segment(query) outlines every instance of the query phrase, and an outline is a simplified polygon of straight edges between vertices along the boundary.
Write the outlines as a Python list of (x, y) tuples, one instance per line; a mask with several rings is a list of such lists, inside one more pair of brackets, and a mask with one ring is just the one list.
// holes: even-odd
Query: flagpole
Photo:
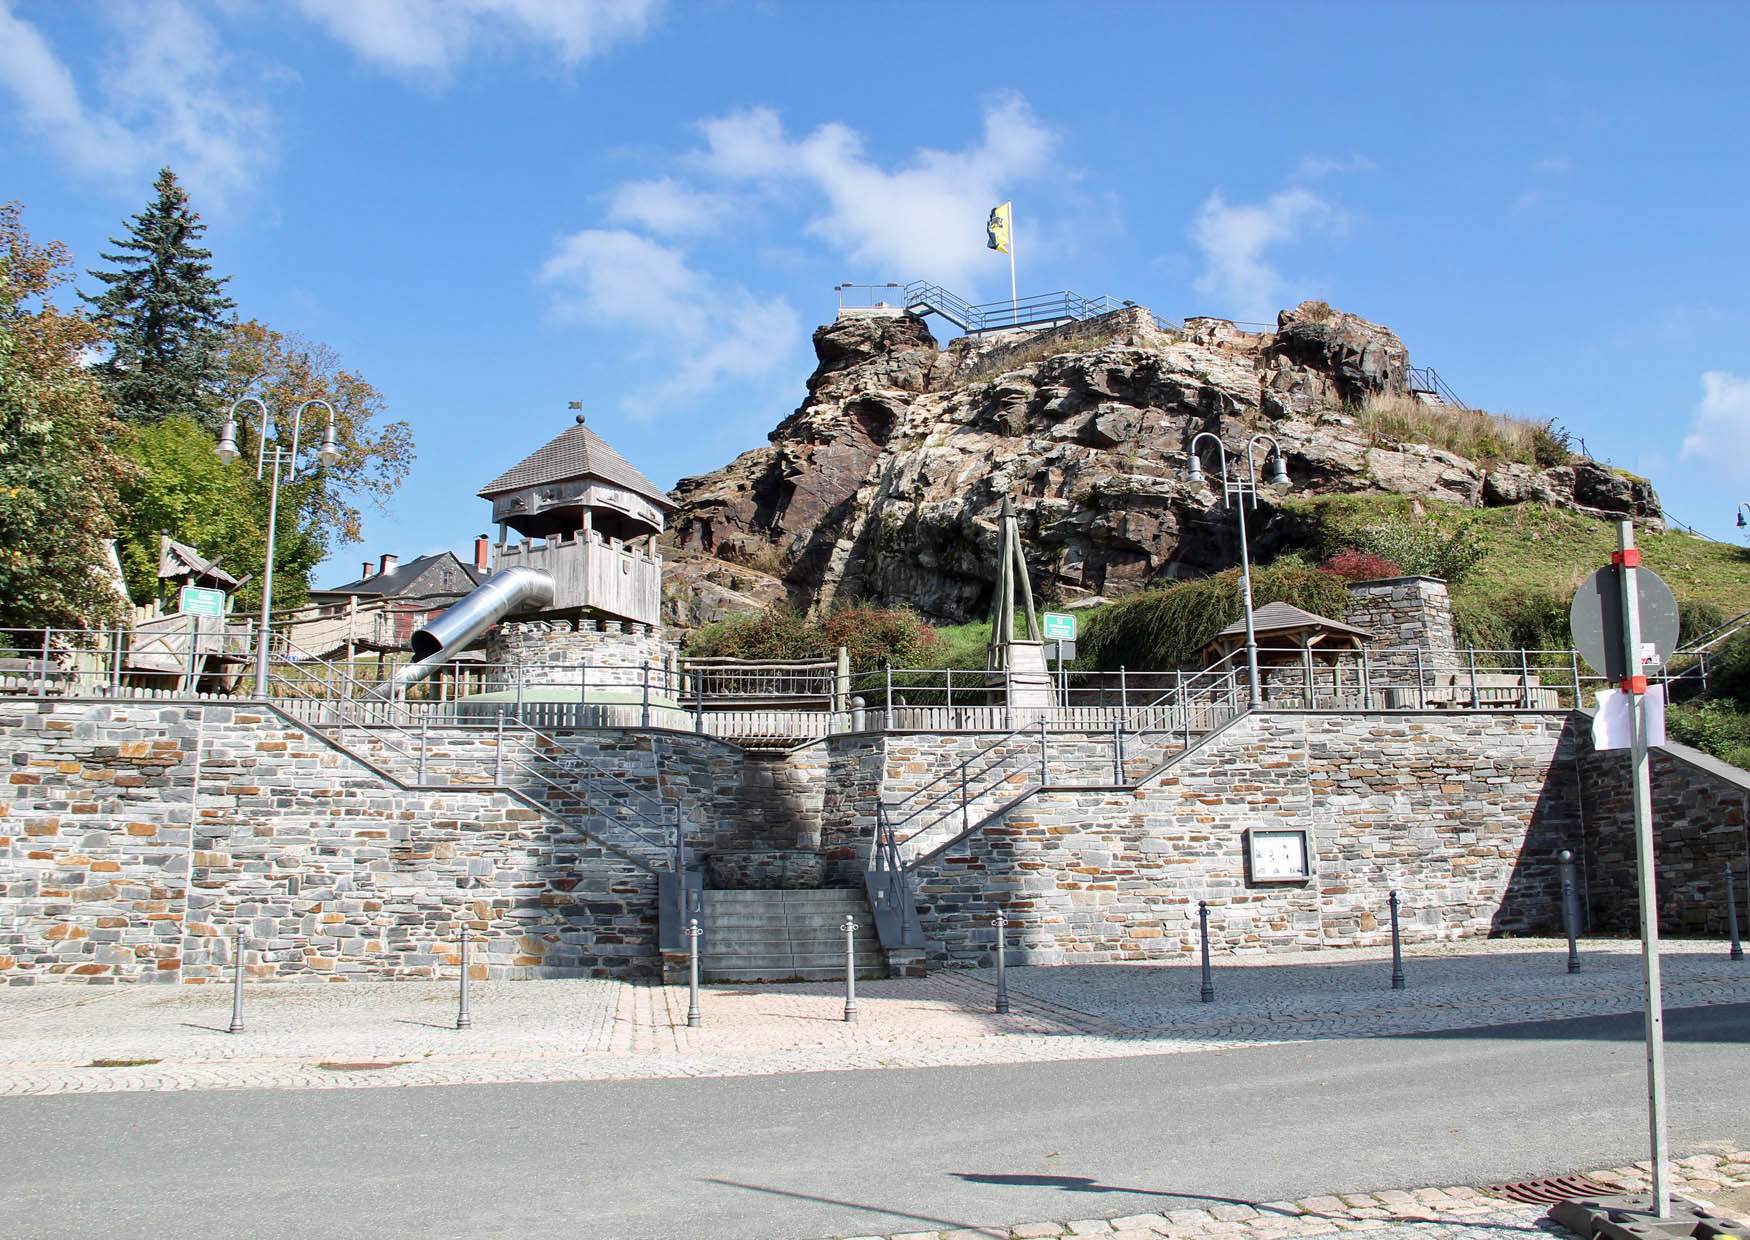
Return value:
[(1011, 200), (1009, 216), (1009, 243), (1008, 247), (1011, 269), (1011, 313), (1012, 319), (1011, 326), (1018, 326), (1018, 300), (1016, 290), (1015, 244), (1014, 212)]

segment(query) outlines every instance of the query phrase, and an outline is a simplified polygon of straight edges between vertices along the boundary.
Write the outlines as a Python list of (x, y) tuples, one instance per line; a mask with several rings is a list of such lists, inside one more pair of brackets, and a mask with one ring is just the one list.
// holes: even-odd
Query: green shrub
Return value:
[[(1238, 570), (1140, 593), (1100, 609), (1088, 618), (1079, 645), (1078, 667), (1113, 670), (1121, 666), (1139, 670), (1158, 670), (1198, 664), (1201, 649), (1225, 627), (1243, 617), (1243, 604)], [(1253, 572), (1254, 605), (1283, 601), (1333, 619), (1343, 618), (1351, 599), (1343, 581), (1298, 562), (1278, 561)]]
[(774, 604), (761, 611), (734, 615), (705, 626), (694, 635), (686, 650), (689, 657), (753, 659), (758, 660), (796, 660), (826, 657), (824, 637), (817, 622), (805, 617), (786, 604)]
[(853, 670), (866, 670), (890, 664), (900, 667), (933, 667), (938, 660), (938, 640), (933, 630), (911, 609), (854, 604), (834, 609), (821, 622), (820, 626), (827, 654), (833, 654), (841, 646), (847, 649)]
[(1696, 704), (1670, 707), (1667, 712), (1667, 733), (1671, 739), (1695, 747), (1735, 766), (1750, 768), (1750, 713), (1733, 702), (1715, 699)]
[(1447, 527), (1425, 520), (1416, 522), (1392, 521), (1367, 525), (1355, 531), (1353, 547), (1399, 565), (1404, 573), (1436, 577), (1453, 584), (1460, 582), (1483, 560), (1487, 549), (1466, 524)]
[(1481, 650), (1505, 650), (1514, 644), (1512, 626), (1491, 601), (1460, 595), (1453, 597), (1453, 610), (1456, 638), (1460, 647)]
[(689, 657), (764, 660), (808, 660), (834, 657), (840, 645), (846, 647), (854, 671), (867, 671), (890, 663), (903, 667), (930, 666), (937, 654), (937, 640), (933, 631), (911, 610), (854, 604), (835, 609), (819, 620), (802, 614), (786, 604), (776, 604), (759, 612), (739, 614), (703, 627), (686, 648)]
[(1730, 700), (1742, 709), (1750, 711), (1750, 630), (1746, 630), (1729, 639), (1709, 653), (1708, 672), (1709, 692), (1711, 696)]

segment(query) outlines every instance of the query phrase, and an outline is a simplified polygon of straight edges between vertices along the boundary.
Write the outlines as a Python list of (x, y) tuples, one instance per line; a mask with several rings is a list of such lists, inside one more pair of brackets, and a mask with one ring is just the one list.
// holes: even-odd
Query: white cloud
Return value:
[(1713, 471), (1739, 479), (1750, 473), (1750, 379), (1725, 371), (1709, 371), (1702, 375), (1703, 396), (1681, 446), (1684, 460), (1700, 460)]
[(134, 138), (112, 118), (93, 114), (84, 106), (72, 75), (34, 26), (12, 14), (8, 0), (0, 0), (0, 80), (17, 101), (20, 119), (35, 134), (50, 143), (69, 164), (82, 173), (101, 173), (133, 158)]
[(668, 376), (627, 400), (633, 411), (648, 416), (703, 393), (726, 381), (755, 379), (784, 366), (802, 330), (797, 314), (785, 299), (760, 299), (740, 286), (726, 285), (691, 267), (679, 249), (623, 229), (585, 229), (563, 238), (543, 266), (539, 278), (554, 291), (554, 308), (562, 319), (630, 330), (660, 349)]
[(407, 74), (444, 74), (480, 48), (526, 41), (550, 47), (566, 65), (574, 65), (619, 43), (645, 34), (657, 16), (661, 0), (297, 0), (303, 13), (363, 58)]
[(134, 186), (160, 163), (173, 166), (199, 198), (219, 199), (243, 187), (272, 158), (268, 112), (250, 95), (225, 81), (229, 62), (210, 26), (179, 0), (164, 0), (103, 10), (114, 23), (115, 51), (103, 68), (101, 107), (83, 97), (73, 74), (35, 27), (12, 13), (9, 0), (0, 0), (0, 80), (17, 100), (22, 122), (78, 173)]
[(1306, 180), (1316, 180), (1332, 174), (1373, 172), (1378, 168), (1375, 162), (1366, 156), (1358, 153), (1345, 156), (1330, 156), (1308, 155), (1302, 158), (1297, 169), (1298, 178)]
[[(704, 174), (781, 194), (797, 186), (823, 197), (805, 229), (863, 267), (872, 278), (923, 278), (964, 285), (992, 269), (981, 224), (990, 208), (1009, 197), (1012, 186), (1047, 169), (1057, 138), (1018, 96), (1007, 96), (986, 107), (980, 138), (957, 152), (920, 148), (902, 163), (886, 169), (867, 155), (861, 135), (841, 123), (825, 123), (806, 135), (791, 137), (771, 108), (756, 108), (709, 120), (701, 126), (706, 146), (689, 161)], [(1016, 223), (1018, 252), (1025, 253), (1031, 235), (1023, 202)]]
[(668, 236), (699, 234), (718, 231), (730, 206), (728, 199), (721, 195), (699, 190), (667, 177), (627, 182), (615, 188), (610, 199), (608, 214), (611, 223), (641, 227), (651, 232)]
[(1269, 251), (1311, 232), (1328, 230), (1340, 224), (1341, 214), (1328, 200), (1303, 187), (1293, 186), (1275, 193), (1261, 203), (1229, 203), (1219, 189), (1211, 193), (1199, 209), (1191, 228), (1192, 239), (1204, 257), (1204, 270), (1194, 283), (1198, 291), (1220, 298), (1231, 313), (1255, 321), (1265, 321), (1277, 311), (1283, 278), (1267, 257)]

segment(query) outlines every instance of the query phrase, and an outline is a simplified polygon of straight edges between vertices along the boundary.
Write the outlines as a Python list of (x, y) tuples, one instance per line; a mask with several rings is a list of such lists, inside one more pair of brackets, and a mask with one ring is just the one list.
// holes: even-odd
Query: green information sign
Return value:
[(181, 589), (178, 609), (180, 614), (208, 616), (224, 616), (226, 597), (221, 589), (186, 586)]
[(1047, 612), (1042, 614), (1042, 632), (1044, 640), (1074, 641), (1077, 636), (1076, 618), (1073, 614)]

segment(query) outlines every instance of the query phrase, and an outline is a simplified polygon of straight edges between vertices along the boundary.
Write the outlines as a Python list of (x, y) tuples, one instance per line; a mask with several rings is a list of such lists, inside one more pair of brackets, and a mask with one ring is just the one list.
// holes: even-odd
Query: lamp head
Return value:
[(1267, 465), (1267, 482), (1272, 485), (1286, 485), (1289, 481), (1285, 458), (1278, 449), (1272, 455)]
[(318, 452), (318, 459), (323, 466), (332, 466), (338, 461), (340, 454), (337, 442), (335, 425), (331, 420), (325, 428)]
[(1203, 472), (1199, 457), (1194, 448), (1188, 453), (1187, 472), (1187, 477), (1190, 482), (1195, 483), (1203, 481)]
[(234, 418), (226, 421), (222, 429), (220, 439), (215, 448), (215, 453), (222, 462), (229, 463), (234, 462), (240, 455), (236, 442), (237, 427)]
[(1738, 528), (1745, 528), (1747, 524), (1746, 518), (1744, 512), (1740, 509), (1736, 517), (1736, 523)]

